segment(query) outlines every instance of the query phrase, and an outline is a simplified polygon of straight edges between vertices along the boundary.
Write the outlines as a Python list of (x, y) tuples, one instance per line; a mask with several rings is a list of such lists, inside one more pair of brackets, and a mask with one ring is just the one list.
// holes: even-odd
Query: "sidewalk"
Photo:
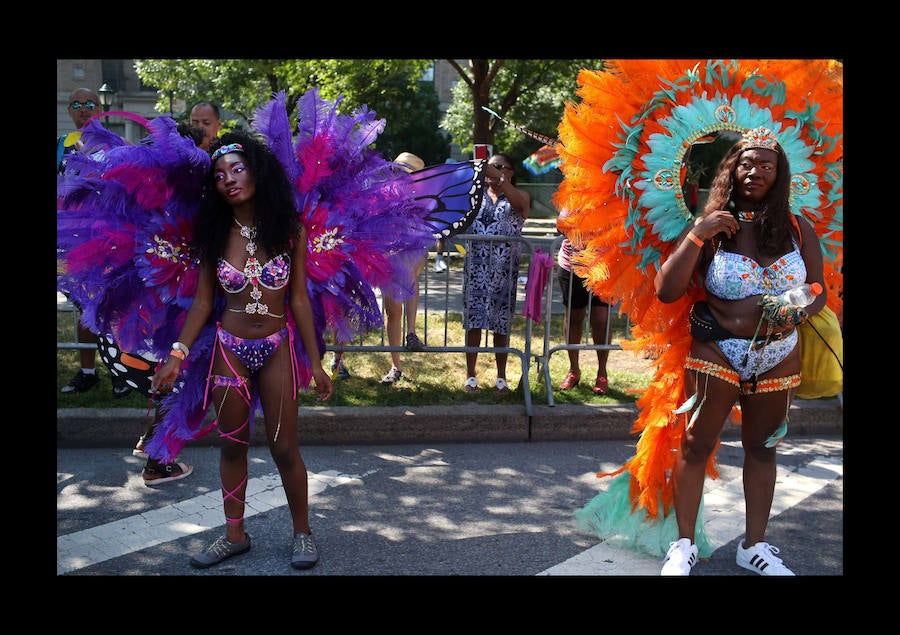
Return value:
[[(510, 442), (638, 439), (630, 431), (639, 411), (634, 404), (560, 404), (553, 406), (534, 404), (534, 415), (527, 417), (521, 404), (511, 405), (472, 404), (459, 406), (337, 407), (317, 406), (300, 408), (299, 432), (301, 445), (379, 444), (457, 442)], [(72, 408), (57, 410), (57, 446), (66, 448), (130, 447), (144, 431), (148, 420), (146, 409), (123, 408), (113, 409)], [(811, 400), (796, 399), (789, 410), (789, 435), (843, 434), (843, 408), (841, 398)], [(257, 419), (252, 445), (265, 445), (263, 420)], [(212, 432), (189, 445), (218, 445), (218, 434)], [(722, 438), (739, 438), (739, 427), (727, 423)]]

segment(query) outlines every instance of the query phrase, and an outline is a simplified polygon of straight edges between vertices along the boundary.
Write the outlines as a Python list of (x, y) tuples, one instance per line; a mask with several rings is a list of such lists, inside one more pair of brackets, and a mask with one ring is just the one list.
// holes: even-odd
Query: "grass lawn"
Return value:
[[(466, 375), (464, 353), (405, 352), (401, 354), (403, 377), (393, 385), (381, 385), (381, 377), (392, 367), (388, 352), (346, 352), (342, 358), (351, 375), (349, 379), (335, 379), (335, 393), (326, 404), (332, 406), (390, 406), (449, 405), (464, 403), (496, 403), (497, 398), (492, 388), (496, 375), (494, 353), (481, 353), (478, 358), (477, 373), (482, 390), (472, 395), (462, 390)], [(596, 351), (583, 349), (579, 354), (583, 380), (576, 388), (563, 392), (557, 386), (568, 370), (567, 351), (558, 351), (551, 356), (549, 364), (553, 383), (555, 403), (633, 403), (648, 385), (652, 376), (652, 362), (639, 358), (629, 351), (611, 350), (608, 362), (609, 391), (605, 396), (594, 395), (591, 389), (597, 368)], [(57, 349), (57, 406), (61, 408), (93, 407), (98, 408), (148, 408), (149, 398), (133, 392), (122, 398), (114, 397), (110, 373), (97, 356), (97, 370), (102, 380), (88, 392), (62, 395), (58, 391), (78, 369), (78, 351), (73, 349)], [(507, 365), (507, 379), (515, 392), (506, 399), (510, 403), (524, 402), (521, 392), (522, 361), (518, 355), (510, 354)], [(537, 362), (531, 358), (529, 383), (533, 405), (547, 404), (547, 394)], [(465, 346), (460, 314), (449, 313), (446, 328), (446, 347)], [(445, 325), (442, 314), (429, 314), (427, 345), (444, 346)], [(57, 312), (57, 342), (74, 342), (73, 313)], [(625, 316), (611, 315), (612, 342), (617, 344), (627, 334)], [(524, 350), (524, 318), (516, 315), (510, 347)], [(562, 344), (562, 316), (554, 315), (551, 321), (552, 346)], [(535, 324), (532, 336), (532, 353), (543, 351), (543, 324)], [(381, 331), (375, 331), (353, 345), (382, 345)], [(300, 405), (322, 405), (312, 393), (300, 393)], [(334, 353), (328, 352), (325, 357), (326, 368), (330, 368)], [(421, 314), (418, 334), (425, 339)]]

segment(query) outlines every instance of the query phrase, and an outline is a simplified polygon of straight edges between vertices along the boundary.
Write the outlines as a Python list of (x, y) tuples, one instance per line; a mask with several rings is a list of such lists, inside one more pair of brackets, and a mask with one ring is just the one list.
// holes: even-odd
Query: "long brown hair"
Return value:
[[(791, 250), (791, 213), (789, 200), (791, 176), (788, 158), (779, 144), (773, 148), (777, 155), (776, 179), (758, 208), (762, 215), (759, 244), (760, 253), (768, 255), (779, 255)], [(720, 162), (710, 186), (709, 195), (703, 211), (704, 216), (716, 210), (729, 209), (736, 214), (732, 197), (735, 169), (744, 150), (742, 142), (738, 141), (725, 155)]]

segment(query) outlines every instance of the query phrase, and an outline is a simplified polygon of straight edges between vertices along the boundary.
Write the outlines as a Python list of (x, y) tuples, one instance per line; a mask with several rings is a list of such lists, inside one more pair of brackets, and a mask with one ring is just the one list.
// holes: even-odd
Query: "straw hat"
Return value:
[(423, 169), (425, 166), (424, 161), (416, 155), (408, 152), (402, 152), (396, 158), (394, 162), (408, 172), (411, 172)]

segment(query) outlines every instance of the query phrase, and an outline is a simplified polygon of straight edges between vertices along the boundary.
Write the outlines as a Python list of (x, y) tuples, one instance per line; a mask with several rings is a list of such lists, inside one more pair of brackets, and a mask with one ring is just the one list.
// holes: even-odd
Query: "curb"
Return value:
[[(298, 432), (301, 445), (355, 445), (454, 442), (466, 443), (495, 442), (637, 440), (630, 430), (639, 413), (635, 404), (581, 404), (535, 405), (530, 419), (519, 405), (502, 405), (466, 404), (457, 406), (336, 407), (316, 406), (299, 408)], [(131, 447), (145, 430), (148, 420), (146, 410), (131, 408), (108, 409), (75, 408), (57, 410), (57, 446), (61, 448), (94, 447)], [(843, 400), (837, 397), (812, 400), (794, 400), (789, 411), (789, 435), (841, 435), (843, 431)], [(265, 445), (264, 426), (261, 418), (257, 418), (251, 445)], [(218, 445), (219, 434), (210, 433), (188, 445), (208, 446)], [(727, 423), (722, 438), (739, 437), (739, 426)]]

